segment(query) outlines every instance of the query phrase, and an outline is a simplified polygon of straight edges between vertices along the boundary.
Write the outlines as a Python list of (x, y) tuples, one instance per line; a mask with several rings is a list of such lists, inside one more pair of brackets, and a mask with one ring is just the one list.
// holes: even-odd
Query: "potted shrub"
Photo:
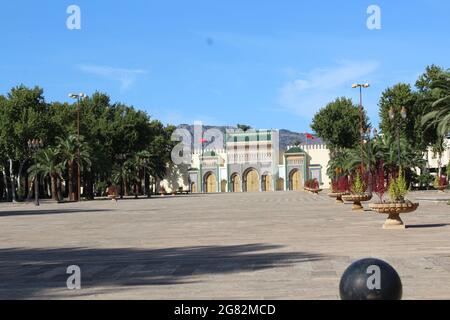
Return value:
[(383, 226), (384, 229), (403, 229), (406, 227), (400, 217), (400, 214), (407, 213), (415, 211), (419, 207), (419, 203), (413, 203), (405, 198), (409, 190), (403, 173), (401, 169), (398, 176), (396, 179), (392, 178), (388, 189), (390, 201), (386, 202), (381, 199), (380, 202), (370, 204), (369, 207), (374, 211), (383, 214), (388, 214), (388, 217), (386, 221)]
[(447, 178), (444, 176), (436, 176), (435, 180), (434, 181), (434, 185), (435, 189), (436, 189), (440, 192), (445, 192), (445, 190), (448, 186), (447, 182)]
[(319, 183), (317, 179), (310, 179), (305, 182), (305, 185), (304, 190), (312, 193), (317, 194), (321, 191), (323, 190), (321, 189), (320, 188)]
[(343, 176), (338, 179), (333, 181), (332, 184), (332, 191), (329, 195), (330, 197), (335, 198), (336, 198), (336, 203), (341, 204), (345, 203), (342, 199), (342, 196), (348, 194), (349, 192), (349, 185), (348, 178), (347, 176)]
[(363, 181), (361, 176), (359, 172), (358, 171), (356, 177), (354, 180), (352, 184), (351, 193), (346, 195), (343, 195), (342, 198), (345, 201), (353, 202), (352, 210), (355, 211), (363, 211), (364, 207), (362, 206), (361, 202), (366, 201), (370, 201), (372, 197), (372, 195), (365, 192), (366, 190), (366, 185)]

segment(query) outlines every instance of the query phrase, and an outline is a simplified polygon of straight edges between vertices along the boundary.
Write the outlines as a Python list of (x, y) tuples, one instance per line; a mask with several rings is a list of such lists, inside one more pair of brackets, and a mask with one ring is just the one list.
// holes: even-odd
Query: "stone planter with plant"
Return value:
[(318, 193), (322, 191), (322, 189), (320, 189), (318, 180), (316, 179), (310, 179), (305, 182), (304, 190), (312, 193), (318, 195)]
[[(419, 207), (419, 203), (414, 203), (406, 199), (406, 196), (409, 191), (404, 175), (401, 169), (397, 178), (393, 178), (390, 183), (388, 191), (390, 199), (389, 203), (383, 200), (384, 188), (384, 172), (381, 168), (382, 173), (379, 173), (377, 180), (383, 179), (383, 181), (378, 181), (375, 192), (380, 196), (380, 202), (370, 204), (369, 207), (374, 211), (383, 214), (388, 214), (388, 217), (383, 226), (383, 229), (405, 229), (405, 225), (401, 219), (399, 214), (413, 212)], [(379, 178), (381, 174), (383, 178)]]
[(440, 192), (445, 192), (445, 188), (446, 190), (448, 186), (447, 179), (447, 177), (445, 176), (436, 176), (436, 177), (433, 184), (434, 188), (438, 190)]
[(361, 177), (360, 173), (358, 172), (354, 181), (353, 182), (351, 190), (351, 194), (341, 196), (344, 201), (353, 202), (352, 210), (355, 211), (364, 211), (364, 208), (361, 203), (362, 202), (371, 200), (372, 196), (371, 194), (366, 193), (366, 186)]
[(344, 195), (349, 194), (349, 185), (348, 178), (347, 176), (343, 176), (333, 182), (332, 185), (332, 192), (327, 195), (332, 198), (336, 198), (336, 203), (341, 204), (345, 203), (342, 199), (343, 194)]

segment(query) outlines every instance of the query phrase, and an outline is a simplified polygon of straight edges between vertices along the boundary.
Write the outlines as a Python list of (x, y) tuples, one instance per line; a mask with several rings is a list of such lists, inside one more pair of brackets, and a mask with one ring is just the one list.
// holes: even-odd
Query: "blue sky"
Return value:
[[(365, 106), (373, 123), (378, 124), (377, 104), (382, 90), (398, 82), (413, 83), (426, 66), (433, 63), (448, 68), (450, 54), (449, 27), (450, 2), (446, 0), (420, 0), (273, 1), (256, 0), (238, 1), (159, 1), (137, 0), (123, 1), (89, 0), (57, 1), (52, 0), (30, 1), (15, 0), (0, 4), (0, 94), (6, 94), (11, 87), (22, 83), (29, 86), (39, 85), (43, 87), (47, 101), (69, 101), (68, 93), (75, 91), (90, 94), (97, 90), (107, 92), (113, 100), (133, 105), (165, 123), (192, 123), (195, 119), (214, 125), (232, 125), (246, 123), (258, 128), (284, 128), (303, 132), (308, 131), (311, 118), (318, 109), (338, 96), (348, 96), (358, 101), (358, 91), (350, 89), (353, 82), (369, 82), (373, 86), (365, 92)], [(81, 30), (70, 30), (66, 27), (67, 7), (73, 3), (81, 8)], [(381, 30), (369, 30), (366, 26), (368, 6), (373, 4), (381, 8)]]

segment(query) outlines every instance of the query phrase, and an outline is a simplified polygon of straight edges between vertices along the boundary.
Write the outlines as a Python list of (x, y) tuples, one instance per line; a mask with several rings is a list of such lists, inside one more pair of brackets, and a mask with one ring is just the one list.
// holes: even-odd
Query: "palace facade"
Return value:
[(326, 174), (326, 170), (329, 159), (329, 151), (326, 145), (320, 142), (316, 143), (312, 140), (307, 144), (298, 146), (288, 147), (284, 150), (279, 149), (279, 132), (275, 130), (258, 130), (249, 132), (235, 132), (225, 134), (224, 149), (214, 150), (197, 150), (193, 152), (190, 165), (170, 165), (168, 175), (161, 183), (167, 193), (181, 190), (196, 193), (241, 192), (262, 192), (296, 190), (303, 191), (304, 182), (309, 179), (317, 179), (323, 188), (330, 188), (330, 182)]

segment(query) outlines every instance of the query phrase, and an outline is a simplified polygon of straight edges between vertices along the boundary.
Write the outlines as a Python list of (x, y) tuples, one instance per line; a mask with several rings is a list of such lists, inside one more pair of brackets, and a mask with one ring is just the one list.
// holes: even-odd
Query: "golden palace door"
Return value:
[(302, 178), (301, 172), (298, 170), (296, 170), (292, 172), (290, 178), (291, 190), (295, 191), (299, 191), (303, 188), (301, 180)]
[(212, 193), (216, 192), (217, 184), (216, 176), (212, 173), (209, 173), (206, 178), (206, 190), (204, 190), (208, 193)]
[(247, 173), (246, 178), (246, 191), (249, 192), (258, 192), (260, 191), (260, 187), (259, 178), (258, 174), (256, 170), (251, 170)]
[(264, 186), (264, 191), (273, 191), (272, 188), (272, 179), (271, 175), (265, 175), (264, 178), (264, 182), (263, 180)]
[(241, 180), (239, 175), (238, 174), (234, 174), (232, 178), (232, 191), (235, 192), (241, 192)]

